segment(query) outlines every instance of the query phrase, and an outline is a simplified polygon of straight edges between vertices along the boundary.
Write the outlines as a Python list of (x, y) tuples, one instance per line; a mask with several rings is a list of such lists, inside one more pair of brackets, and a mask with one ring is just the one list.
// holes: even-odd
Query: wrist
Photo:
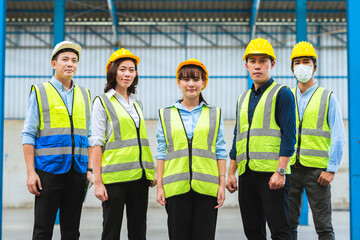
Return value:
[(93, 168), (88, 167), (87, 170), (87, 172), (89, 172), (93, 173)]

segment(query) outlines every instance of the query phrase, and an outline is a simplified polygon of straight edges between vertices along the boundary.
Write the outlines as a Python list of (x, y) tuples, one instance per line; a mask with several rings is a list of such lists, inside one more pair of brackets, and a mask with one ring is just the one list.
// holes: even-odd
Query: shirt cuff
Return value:
[(104, 146), (105, 142), (103, 138), (101, 137), (97, 137), (93, 136), (89, 138), (89, 142), (90, 146), (94, 147), (95, 146), (102, 146), (100, 147)]
[(328, 164), (327, 171), (332, 172), (337, 172), (337, 171), (339, 167), (339, 165), (333, 164)]
[(280, 151), (279, 156), (290, 157), (293, 155), (294, 151), (295, 151), (294, 146), (280, 146)]
[(34, 138), (29, 136), (23, 135), (22, 138), (22, 142), (23, 146), (25, 144), (34, 145), (35, 147), (35, 140)]

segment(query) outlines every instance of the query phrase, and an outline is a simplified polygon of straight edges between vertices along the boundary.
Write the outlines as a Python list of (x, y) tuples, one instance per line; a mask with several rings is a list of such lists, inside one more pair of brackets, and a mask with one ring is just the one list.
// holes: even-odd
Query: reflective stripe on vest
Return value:
[[(273, 82), (265, 91), (261, 97), (254, 111), (252, 122), (253, 123), (249, 124), (248, 117), (249, 99), (250, 101), (251, 89), (241, 95), (238, 100), (238, 111), (237, 122), (236, 145), (237, 155), (236, 157), (239, 175), (244, 174), (247, 162), (249, 160), (249, 168), (255, 171), (266, 172), (275, 172), (278, 166), (281, 137), (280, 129), (275, 120), (275, 114), (276, 98), (279, 91), (283, 86)], [(289, 174), (290, 170), (288, 167), (287, 171)]]
[(112, 128), (112, 134), (108, 138), (103, 150), (102, 159), (102, 179), (104, 184), (119, 182), (133, 181), (141, 178), (144, 170), (147, 179), (154, 180), (154, 165), (149, 145), (142, 112), (137, 101), (134, 104), (140, 120), (139, 129), (137, 129), (135, 123), (129, 114), (117, 99), (112, 95), (110, 99), (106, 94), (102, 94), (99, 98), (103, 105)]
[(61, 97), (54, 86), (49, 82), (44, 83), (32, 86), (32, 91), (35, 91), (39, 109), (40, 122), (35, 145), (35, 168), (51, 173), (58, 174), (68, 172), (72, 164), (75, 170), (80, 173), (85, 173), (87, 168), (88, 156), (87, 148), (89, 144), (87, 140), (90, 121), (90, 95), (87, 89), (75, 85), (74, 90), (72, 115), (70, 116), (67, 108)]
[(292, 93), (294, 94), (296, 106), (296, 115), (297, 137), (296, 135), (297, 142), (295, 146), (296, 150), (290, 161), (291, 165), (295, 164), (296, 160), (300, 161), (301, 164), (308, 167), (327, 168), (329, 160), (329, 154), (331, 143), (331, 137), (330, 128), (327, 121), (329, 103), (331, 92), (321, 87), (318, 87), (313, 94), (306, 107), (304, 112), (302, 121), (300, 122), (298, 110), (296, 88), (292, 89)]
[(218, 169), (217, 164), (215, 149), (220, 120), (220, 109), (215, 107), (211, 107), (203, 105), (200, 116), (193, 134), (193, 138), (188, 140), (186, 132), (183, 125), (181, 117), (176, 107), (160, 109), (160, 117), (167, 145), (167, 151), (165, 161), (163, 180), (163, 184), (166, 198), (188, 192), (190, 188), (199, 193), (216, 197), (219, 185)]

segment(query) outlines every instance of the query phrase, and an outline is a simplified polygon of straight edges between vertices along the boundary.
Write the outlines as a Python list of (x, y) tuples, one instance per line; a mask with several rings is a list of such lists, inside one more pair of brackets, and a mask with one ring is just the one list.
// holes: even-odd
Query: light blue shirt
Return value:
[[(329, 102), (328, 117), (328, 122), (331, 132), (331, 138), (330, 157), (327, 169), (327, 171), (336, 172), (340, 164), (342, 157), (345, 144), (345, 133), (343, 121), (339, 105), (335, 95), (331, 94)], [(298, 87), (296, 88), (297, 94), (297, 101), (299, 114), (299, 118), (302, 120), (305, 109), (313, 94), (319, 85), (316, 83), (304, 92), (302, 95)]]
[[(190, 111), (178, 101), (173, 104), (179, 110), (181, 118), (182, 118), (187, 136), (190, 140), (193, 136), (193, 134), (199, 118), (202, 108), (205, 103), (201, 102), (200, 104)], [(216, 143), (216, 159), (226, 159), (227, 156), (226, 151), (226, 144), (224, 138), (224, 125), (223, 120), (221, 115), (220, 120), (218, 133)], [(159, 118), (157, 131), (156, 136), (158, 144), (157, 151), (156, 159), (165, 159), (166, 155), (166, 148), (167, 148), (163, 130), (162, 125)]]
[[(24, 128), (22, 132), (22, 143), (25, 144), (35, 145), (35, 141), (36, 137), (39, 127), (39, 110), (35, 92), (34, 90), (30, 95), (28, 105), (28, 110), (25, 119), (24, 124)], [(70, 115), (72, 114), (73, 96), (75, 83), (68, 92), (64, 85), (59, 81), (53, 77), (49, 82), (54, 86), (60, 95), (64, 102), (68, 110)], [(91, 122), (90, 120), (89, 133), (89, 138), (91, 135)]]

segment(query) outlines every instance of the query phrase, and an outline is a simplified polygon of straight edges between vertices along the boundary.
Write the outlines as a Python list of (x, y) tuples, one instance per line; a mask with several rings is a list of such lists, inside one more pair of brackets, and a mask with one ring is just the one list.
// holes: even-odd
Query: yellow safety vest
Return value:
[(163, 178), (163, 185), (166, 199), (167, 198), (188, 192), (192, 189), (198, 193), (217, 197), (219, 185), (219, 176), (216, 155), (216, 141), (219, 128), (220, 118), (220, 109), (212, 106), (203, 105), (200, 116), (195, 129), (192, 139), (188, 139), (180, 114), (177, 108), (173, 106), (158, 110), (166, 141), (167, 148)]
[(154, 166), (144, 121), (143, 114), (138, 101), (134, 103), (135, 108), (139, 116), (140, 121), (139, 128), (137, 128), (134, 121), (130, 115), (114, 96), (109, 97), (106, 93), (98, 96), (101, 101), (111, 125), (112, 133), (103, 148), (102, 161), (102, 180), (104, 184), (133, 181), (141, 178), (144, 170), (147, 180), (154, 180)]
[[(238, 109), (236, 141), (236, 160), (237, 162), (239, 175), (241, 175), (245, 172), (247, 162), (251, 170), (262, 172), (275, 172), (278, 167), (281, 138), (280, 128), (277, 124), (275, 118), (275, 111), (277, 94), (283, 86), (273, 82), (265, 91), (262, 95), (254, 111), (252, 122), (249, 124), (248, 113), (251, 89), (239, 96), (237, 108)], [(290, 168), (288, 165), (287, 173), (290, 173)]]
[(56, 174), (60, 174), (68, 172), (72, 165), (77, 172), (81, 173), (85, 173), (87, 169), (88, 157), (87, 147), (89, 146), (87, 138), (89, 130), (90, 118), (90, 92), (86, 89), (75, 85), (74, 88), (72, 115), (70, 115), (66, 106), (63, 100), (53, 85), (49, 82), (45, 82), (37, 85), (32, 85), (32, 91), (35, 91), (36, 96), (39, 109), (40, 124), (35, 143), (35, 153), (34, 160), (35, 168), (47, 172)]
[(297, 103), (296, 88), (292, 89), (295, 98), (296, 108), (296, 119), (297, 133), (296, 137), (297, 141), (295, 146), (296, 150), (290, 161), (292, 166), (297, 160), (304, 166), (308, 167), (323, 168), (327, 168), (329, 160), (329, 154), (331, 143), (331, 134), (327, 119), (328, 117), (329, 99), (330, 101), (331, 92), (321, 87), (318, 87), (313, 94), (304, 112), (302, 120), (299, 119), (298, 107)]

